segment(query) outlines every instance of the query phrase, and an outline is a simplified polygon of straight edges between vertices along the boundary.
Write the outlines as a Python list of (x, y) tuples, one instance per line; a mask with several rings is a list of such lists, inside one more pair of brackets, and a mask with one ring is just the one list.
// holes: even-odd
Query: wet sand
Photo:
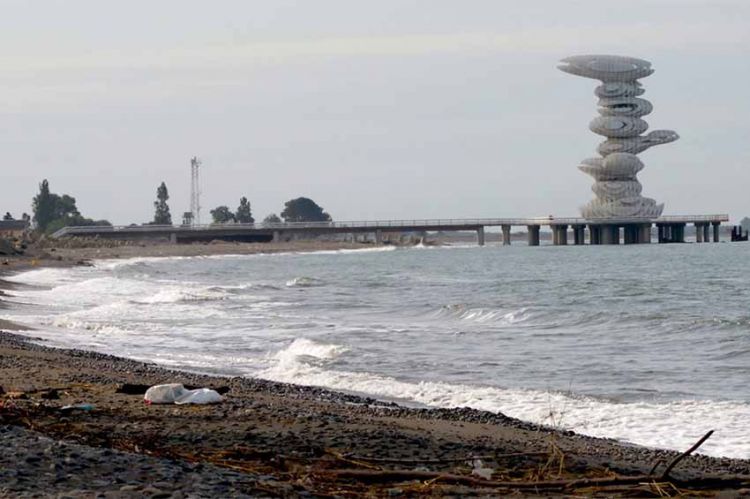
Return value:
[[(523, 422), (499, 414), (465, 408), (449, 409), (410, 408), (349, 394), (256, 379), (219, 377), (169, 370), (155, 365), (91, 352), (50, 348), (25, 336), (5, 332), (0, 337), (0, 497), (17, 495), (92, 497), (106, 492), (117, 497), (242, 497), (479, 495), (498, 496), (512, 493), (535, 496), (580, 495), (652, 497), (676, 493), (713, 495), (721, 490), (730, 497), (744, 494), (750, 485), (750, 461), (692, 455), (679, 462), (669, 477), (661, 477), (667, 464), (680, 453), (628, 445)], [(145, 405), (142, 394), (117, 393), (123, 382), (147, 386), (169, 382), (226, 389), (224, 403), (208, 406)], [(92, 257), (88, 251), (58, 249), (59, 264), (74, 264)], [(62, 410), (68, 404), (92, 404), (92, 410)], [(133, 256), (150, 256), (182, 247), (175, 246)], [(29, 261), (15, 265), (16, 270), (30, 267)], [(97, 255), (112, 255), (109, 248)]]

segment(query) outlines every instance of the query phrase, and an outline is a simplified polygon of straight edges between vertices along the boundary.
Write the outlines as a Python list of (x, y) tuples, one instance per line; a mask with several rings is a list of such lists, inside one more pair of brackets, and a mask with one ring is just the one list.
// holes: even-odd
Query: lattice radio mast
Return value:
[(200, 195), (199, 172), (201, 161), (196, 157), (191, 158), (191, 186), (190, 207), (190, 211), (192, 215), (192, 225), (200, 225)]

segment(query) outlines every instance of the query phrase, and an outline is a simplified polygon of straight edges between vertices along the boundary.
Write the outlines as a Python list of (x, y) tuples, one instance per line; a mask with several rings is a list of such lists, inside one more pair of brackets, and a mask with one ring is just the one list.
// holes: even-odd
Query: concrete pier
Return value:
[(696, 243), (700, 243), (704, 242), (704, 235), (703, 224), (700, 224), (696, 223), (695, 225)]
[(477, 229), (477, 241), (479, 246), (484, 246), (485, 244), (485, 230), (483, 226)]
[(476, 232), (478, 244), (484, 245), (486, 227), (500, 227), (504, 245), (510, 244), (512, 227), (526, 227), (528, 231), (528, 242), (530, 246), (540, 246), (540, 230), (542, 226), (549, 227), (553, 233), (553, 244), (562, 245), (568, 244), (568, 228), (572, 229), (573, 238), (571, 244), (585, 244), (586, 227), (589, 233), (589, 244), (620, 244), (620, 229), (624, 229), (625, 243), (630, 244), (648, 243), (651, 239), (651, 225), (656, 224), (659, 243), (685, 242), (685, 228), (688, 223), (696, 225), (696, 238), (709, 243), (711, 235), (710, 224), (713, 228), (713, 242), (719, 242), (720, 224), (729, 220), (728, 215), (687, 215), (683, 216), (667, 216), (650, 219), (638, 218), (616, 218), (598, 219), (541, 217), (521, 218), (393, 220), (305, 222), (243, 224), (239, 223), (198, 225), (143, 225), (64, 227), (53, 234), (52, 238), (81, 237), (91, 237), (119, 240), (153, 240), (186, 243), (219, 240), (249, 242), (265, 242), (336, 235), (341, 238), (362, 239), (381, 244), (386, 234), (395, 240), (405, 237), (424, 239), (426, 232), (469, 231)]
[(581, 245), (585, 244), (585, 225), (581, 224), (570, 225), (573, 231), (574, 243), (576, 245)]
[(598, 245), (602, 244), (602, 235), (601, 226), (597, 225), (589, 225), (589, 245)]
[(615, 225), (604, 225), (601, 227), (602, 233), (602, 240), (601, 244), (608, 245), (615, 245), (620, 244), (620, 230), (619, 226)]
[(641, 227), (640, 244), (650, 244), (652, 235), (652, 227), (650, 223), (649, 224), (645, 224)]
[(639, 235), (640, 227), (635, 225), (627, 225), (623, 227), (624, 237), (624, 244), (638, 244), (639, 240)]
[(540, 225), (527, 225), (528, 237), (528, 246), (540, 246)]
[(503, 225), (501, 226), (502, 234), (502, 244), (505, 245), (510, 245), (511, 243), (511, 225)]
[(568, 225), (550, 225), (553, 233), (553, 245), (567, 245), (568, 239)]
[(674, 242), (685, 243), (685, 231), (686, 223), (677, 223), (675, 224), (670, 224), (670, 229), (671, 237), (669, 242)]

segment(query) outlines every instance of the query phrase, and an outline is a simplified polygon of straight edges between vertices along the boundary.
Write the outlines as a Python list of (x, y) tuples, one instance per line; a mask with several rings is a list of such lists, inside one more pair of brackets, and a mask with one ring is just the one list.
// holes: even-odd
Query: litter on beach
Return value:
[(63, 412), (82, 411), (87, 412), (94, 410), (94, 405), (86, 403), (87, 404), (80, 404), (66, 405), (60, 408), (60, 411)]
[(219, 403), (223, 401), (223, 397), (216, 391), (208, 388), (202, 388), (187, 390), (182, 384), (168, 384), (156, 385), (149, 388), (144, 395), (144, 399), (147, 404), (208, 404)]

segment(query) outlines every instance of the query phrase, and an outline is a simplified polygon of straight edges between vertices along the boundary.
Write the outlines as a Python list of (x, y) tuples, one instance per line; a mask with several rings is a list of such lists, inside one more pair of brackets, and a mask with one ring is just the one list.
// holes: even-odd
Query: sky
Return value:
[(167, 182), (174, 221), (189, 209), (191, 156), (201, 158), (202, 221), (208, 222), (210, 209), (223, 204), (235, 209), (241, 196), (249, 197), (256, 220), (281, 211), (286, 200), (310, 196), (337, 220), (488, 217), (575, 216), (591, 196), (592, 179), (576, 169), (582, 159), (596, 156), (595, 147), (603, 139), (588, 130), (588, 123), (596, 115), (595, 80), (574, 77), (555, 69), (559, 59), (576, 54), (619, 54), (651, 60), (656, 73), (641, 80), (655, 111), (645, 118), (653, 129), (675, 129), (682, 139), (641, 153), (643, 194), (665, 204), (665, 215), (729, 213), (733, 221), (750, 214), (750, 57), (750, 3), (745, 0), (630, 0), (626, 2), (537, 0), (276, 0), (202, 1), (0, 0), (0, 212), (29, 212), (40, 181), (48, 178), (52, 192), (72, 194), (84, 216), (125, 224), (151, 221), (157, 185)]

